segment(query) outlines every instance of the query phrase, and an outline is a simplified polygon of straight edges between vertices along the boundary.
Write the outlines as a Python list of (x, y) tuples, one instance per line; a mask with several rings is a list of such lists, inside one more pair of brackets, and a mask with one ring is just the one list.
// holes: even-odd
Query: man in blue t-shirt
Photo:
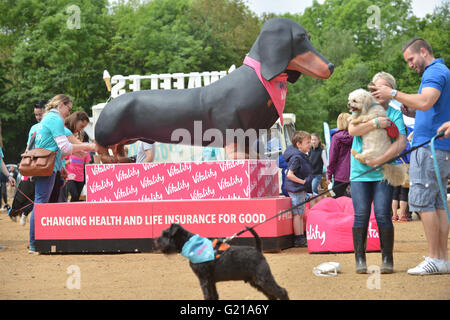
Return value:
[[(408, 94), (383, 86), (373, 93), (376, 97), (385, 97), (390, 95), (403, 104), (402, 111), (409, 116), (415, 115), (415, 125), (412, 146), (417, 146), (428, 141), (436, 135), (439, 128), (446, 122), (450, 120), (450, 72), (442, 59), (435, 59), (431, 46), (421, 38), (412, 38), (403, 48), (403, 55), (410, 68), (414, 69), (418, 74), (422, 76), (420, 88), (417, 94)], [(448, 245), (449, 223), (435, 173), (430, 147), (429, 145), (412, 152), (410, 164), (410, 187), (409, 200), (410, 210), (420, 213), (428, 243), (429, 255), (425, 260), (416, 267), (408, 270), (409, 274), (418, 275), (450, 273), (450, 262), (448, 258)], [(450, 175), (450, 138), (435, 140), (436, 155), (443, 186), (446, 186)]]

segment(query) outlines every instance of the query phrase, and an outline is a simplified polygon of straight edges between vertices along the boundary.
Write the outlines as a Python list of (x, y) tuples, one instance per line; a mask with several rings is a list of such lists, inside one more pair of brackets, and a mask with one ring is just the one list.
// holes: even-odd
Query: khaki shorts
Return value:
[[(437, 209), (444, 210), (444, 205), (437, 179), (430, 147), (425, 148), (419, 148), (411, 153), (410, 162), (410, 186), (408, 202), (409, 202), (410, 211), (421, 212), (433, 212)], [(443, 187), (446, 195), (448, 179), (450, 175), (450, 151), (440, 150), (435, 150)]]

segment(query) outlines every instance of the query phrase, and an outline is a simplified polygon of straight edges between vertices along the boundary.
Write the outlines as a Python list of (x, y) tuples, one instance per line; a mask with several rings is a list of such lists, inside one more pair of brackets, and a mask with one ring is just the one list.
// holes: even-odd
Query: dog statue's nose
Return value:
[(330, 63), (329, 62), (328, 67), (330, 71), (330, 73), (331, 75), (334, 71), (334, 64)]

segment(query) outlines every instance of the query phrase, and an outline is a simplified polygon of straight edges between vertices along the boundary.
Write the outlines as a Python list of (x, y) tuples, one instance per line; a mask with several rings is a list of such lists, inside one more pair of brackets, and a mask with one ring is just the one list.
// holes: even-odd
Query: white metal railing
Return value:
[[(157, 90), (162, 89), (166, 90), (173, 89), (186, 89), (186, 78), (187, 80), (187, 88), (195, 88), (209, 85), (235, 70), (235, 65), (232, 65), (228, 71), (215, 71), (183, 73), (163, 74), (139, 75), (131, 75), (127, 76), (117, 75), (112, 76), (111, 81), (112, 88), (111, 89), (111, 98), (115, 98), (120, 95), (126, 93), (128, 88), (130, 91), (151, 90)], [(129, 82), (127, 89), (127, 82)]]

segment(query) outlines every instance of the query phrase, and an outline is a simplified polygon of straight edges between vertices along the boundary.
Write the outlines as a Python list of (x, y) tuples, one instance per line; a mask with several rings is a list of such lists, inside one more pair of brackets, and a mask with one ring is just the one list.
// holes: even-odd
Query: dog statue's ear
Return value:
[(265, 79), (269, 81), (284, 71), (288, 65), (291, 58), (292, 38), (291, 30), (287, 26), (285, 23), (280, 23), (277, 19), (273, 19), (274, 21), (269, 20), (266, 24), (270, 23), (270, 27), (263, 28), (258, 38), (258, 52), (260, 57), (261, 69), (261, 74)]

